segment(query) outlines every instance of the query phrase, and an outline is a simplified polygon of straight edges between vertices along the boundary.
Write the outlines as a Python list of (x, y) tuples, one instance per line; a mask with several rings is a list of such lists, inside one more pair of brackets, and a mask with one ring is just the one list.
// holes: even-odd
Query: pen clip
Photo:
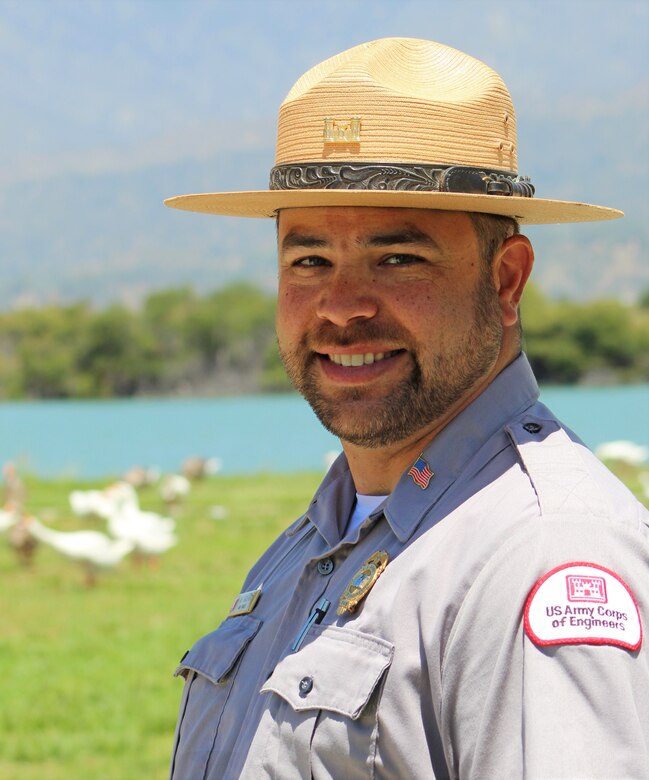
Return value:
[(312, 625), (321, 623), (327, 612), (331, 602), (324, 597), (313, 610), (295, 640), (291, 648), (293, 652), (297, 651), (300, 647), (305, 637)]

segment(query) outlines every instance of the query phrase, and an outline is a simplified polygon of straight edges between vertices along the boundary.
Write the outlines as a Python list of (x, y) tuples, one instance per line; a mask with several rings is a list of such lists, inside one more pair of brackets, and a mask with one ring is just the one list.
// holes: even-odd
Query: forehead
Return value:
[(295, 234), (332, 243), (365, 243), (369, 238), (379, 236), (427, 236), (442, 248), (477, 248), (475, 232), (468, 213), (425, 209), (378, 208), (370, 207), (312, 207), (280, 210), (278, 218), (278, 235), (280, 246), (286, 237)]

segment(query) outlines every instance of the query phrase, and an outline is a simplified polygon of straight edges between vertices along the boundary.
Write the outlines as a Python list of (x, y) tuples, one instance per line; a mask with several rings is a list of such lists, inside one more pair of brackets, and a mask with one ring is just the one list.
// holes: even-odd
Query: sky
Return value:
[[(138, 256), (160, 254), (173, 233), (187, 246), (191, 241), (177, 214), (159, 206), (163, 198), (185, 192), (224, 189), (219, 177), (225, 155), (243, 152), (261, 163), (240, 188), (266, 188), (271, 165), (277, 108), (297, 78), (311, 66), (348, 47), (383, 36), (426, 37), (459, 48), (498, 70), (511, 91), (517, 111), (519, 173), (531, 176), (539, 196), (596, 203), (626, 210), (625, 226), (605, 227), (620, 246), (614, 272), (625, 277), (626, 298), (633, 298), (635, 286), (646, 285), (649, 271), (637, 283), (635, 270), (646, 253), (645, 229), (649, 192), (649, 0), (0, 0), (0, 270), (6, 270), (15, 254), (27, 266), (36, 255), (55, 283), (57, 268), (93, 235), (92, 258), (82, 268), (100, 278), (99, 264), (116, 274), (120, 263), (138, 264)], [(104, 222), (94, 221), (77, 205), (85, 233), (76, 224), (75, 198), (83, 191), (75, 180), (97, 178), (98, 201), (111, 196), (100, 179), (123, 174), (122, 205), (113, 201)], [(169, 191), (152, 194), (152, 215), (145, 218), (128, 201), (145, 191), (137, 182), (164, 169)], [(590, 230), (585, 253), (599, 253), (599, 267), (606, 270), (609, 245)], [(585, 234), (563, 226), (561, 258), (570, 256)], [(222, 240), (216, 229), (186, 254), (198, 266), (208, 243)], [(564, 261), (538, 270), (561, 291)], [(30, 284), (27, 271), (10, 294), (19, 297)], [(193, 182), (198, 165), (201, 182)]]
[[(645, 0), (501, 0), (0, 0), (0, 100), (5, 108), (0, 130), (2, 184), (73, 170), (89, 171), (208, 156), (216, 143), (254, 142), (254, 134), (274, 121), (276, 108), (298, 75), (320, 60), (362, 41), (390, 35), (430, 38), (460, 48), (487, 62), (502, 74), (513, 95), (518, 110), (521, 158), (530, 158), (519, 122), (531, 122), (549, 103), (588, 115), (605, 114), (621, 101), (646, 100), (649, 48), (649, 3)], [(247, 124), (248, 137), (240, 131)]]

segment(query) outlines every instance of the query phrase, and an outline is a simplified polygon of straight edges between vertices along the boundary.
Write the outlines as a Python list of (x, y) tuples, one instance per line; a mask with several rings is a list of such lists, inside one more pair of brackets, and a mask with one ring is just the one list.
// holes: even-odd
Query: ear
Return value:
[(518, 320), (518, 308), (523, 291), (532, 269), (534, 260), (534, 252), (529, 239), (525, 236), (517, 234), (505, 240), (496, 254), (493, 261), (493, 273), (495, 286), (498, 294), (502, 316), (503, 326), (513, 326)]

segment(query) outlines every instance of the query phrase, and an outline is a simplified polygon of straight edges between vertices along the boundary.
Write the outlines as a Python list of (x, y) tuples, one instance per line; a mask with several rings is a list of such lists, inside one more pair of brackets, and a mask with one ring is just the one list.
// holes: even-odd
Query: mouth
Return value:
[(403, 350), (390, 350), (392, 351), (380, 352), (344, 353), (335, 353), (327, 354), (326, 358), (337, 365), (345, 367), (352, 367), (356, 368), (376, 363), (392, 357)]
[(337, 385), (364, 385), (381, 381), (402, 369), (408, 353), (406, 349), (397, 349), (377, 351), (373, 351), (366, 346), (352, 347), (343, 352), (331, 351), (315, 352), (316, 358), (323, 376), (329, 381)]

